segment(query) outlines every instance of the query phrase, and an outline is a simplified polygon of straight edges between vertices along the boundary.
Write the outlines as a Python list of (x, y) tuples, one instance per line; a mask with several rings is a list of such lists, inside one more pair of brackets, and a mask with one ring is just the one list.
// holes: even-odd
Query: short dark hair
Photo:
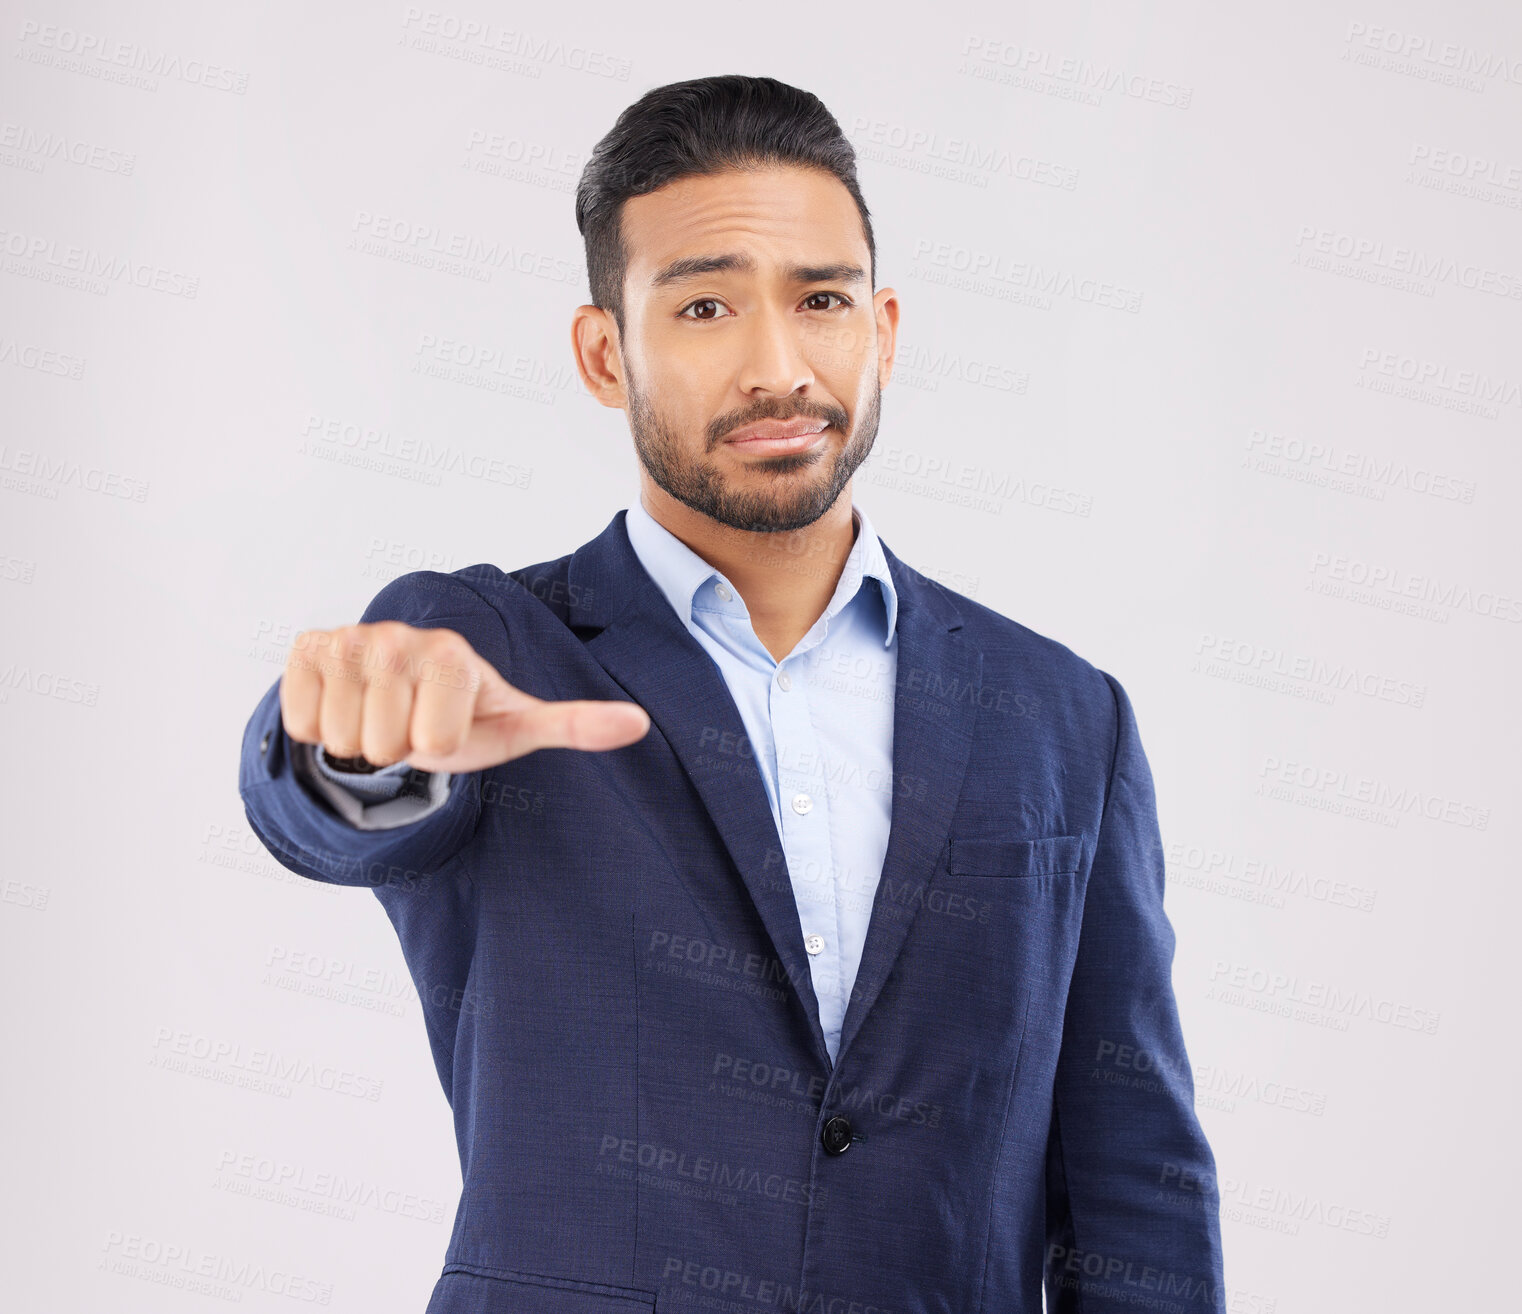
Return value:
[(855, 152), (833, 115), (814, 94), (770, 78), (730, 74), (672, 83), (652, 89), (622, 112), (613, 127), (596, 145), (581, 175), (576, 194), (576, 220), (584, 240), (592, 304), (612, 314), (621, 335), (624, 331), (623, 286), (629, 260), (620, 225), (624, 202), (684, 177), (781, 164), (815, 168), (833, 174), (847, 189), (858, 208), (869, 251), (872, 289), (876, 290), (876, 251), (871, 219), (857, 181)]

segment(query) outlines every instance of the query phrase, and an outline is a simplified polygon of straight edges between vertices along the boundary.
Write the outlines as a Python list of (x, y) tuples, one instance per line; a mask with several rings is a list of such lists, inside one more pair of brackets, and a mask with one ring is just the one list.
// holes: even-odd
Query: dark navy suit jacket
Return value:
[(1043, 1282), (1052, 1311), (1224, 1310), (1215, 1163), (1193, 1110), (1193, 1085), (1169, 974), (1175, 939), (1163, 907), (1164, 867), (1151, 777), (1125, 690), (1068, 648), (916, 573), (884, 546), (900, 597), (891, 836), (836, 1065), (826, 1052), (789, 874), (741, 718), (715, 665), (678, 619), (631, 549), (620, 510), (602, 533), (568, 557), (506, 573), (491, 565), (405, 575), (384, 586), (361, 618), (453, 628), (511, 682), (542, 699), (633, 699), (653, 720), (642, 741), (604, 754), (551, 749), (451, 780), (447, 806), (403, 828), (363, 831), (340, 818), (293, 773), (275, 683), (255, 709), (243, 741), (239, 786), (251, 826), (282, 864), (312, 879), (372, 888), (393, 922), (420, 997), (436, 1069), (453, 1111), (464, 1186), (429, 1314), (630, 1314), (711, 1307), (834, 1314), (1040, 1314)]

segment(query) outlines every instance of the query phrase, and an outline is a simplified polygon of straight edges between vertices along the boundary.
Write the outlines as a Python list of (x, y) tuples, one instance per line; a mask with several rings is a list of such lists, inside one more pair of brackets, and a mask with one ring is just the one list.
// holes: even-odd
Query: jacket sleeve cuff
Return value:
[(412, 824), (434, 813), (448, 801), (451, 772), (422, 772), (401, 761), (374, 773), (342, 772), (327, 763), (322, 746), (291, 741), (290, 750), (293, 767), (299, 779), (326, 802), (344, 820), (359, 830), (382, 830)]

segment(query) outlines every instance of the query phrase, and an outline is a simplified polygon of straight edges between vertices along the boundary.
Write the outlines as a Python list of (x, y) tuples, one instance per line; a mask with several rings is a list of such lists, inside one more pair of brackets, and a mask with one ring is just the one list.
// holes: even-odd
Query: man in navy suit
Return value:
[(576, 198), (593, 299), (574, 314), (573, 345), (583, 382), (601, 403), (626, 411), (640, 463), (640, 499), (579, 550), (535, 566), (411, 572), (383, 587), (356, 625), (303, 633), (247, 725), (239, 778), (249, 823), (279, 861), (311, 879), (372, 888), (398, 931), (455, 1123), (464, 1186), (429, 1314), (593, 1314), (697, 1307), (855, 1314), (1029, 1314), (1127, 1309), (1225, 1310), (1214, 1161), (1193, 1110), (1193, 1086), (1169, 974), (1174, 947), (1151, 777), (1124, 688), (1066, 647), (918, 574), (888, 549), (851, 493), (851, 478), (872, 447), (895, 349), (898, 298), (875, 284), (875, 246), (850, 147), (818, 98), (770, 79), (732, 75), (661, 86), (627, 109), (590, 159)]

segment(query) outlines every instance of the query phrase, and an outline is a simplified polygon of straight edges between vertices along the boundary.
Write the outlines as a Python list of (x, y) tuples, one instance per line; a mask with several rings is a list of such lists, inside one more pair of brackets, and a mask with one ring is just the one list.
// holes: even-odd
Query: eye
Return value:
[[(703, 298), (690, 303), (678, 312), (678, 317), (683, 317), (702, 322), (712, 322), (718, 318), (734, 316), (726, 307), (722, 315), (713, 313), (689, 315), (689, 311), (705, 306), (722, 307), (723, 303), (714, 298)], [(854, 303), (844, 295), (833, 291), (819, 291), (808, 294), (805, 298), (805, 305), (819, 298), (834, 298), (842, 304), (835, 306), (812, 307), (824, 313), (835, 313), (852, 307)]]
[[(721, 302), (711, 298), (705, 298), (691, 303), (680, 312), (678, 317), (689, 317), (705, 323), (719, 316), (708, 315), (688, 316), (687, 311), (699, 306), (722, 306)], [(730, 313), (726, 310), (726, 316)]]

